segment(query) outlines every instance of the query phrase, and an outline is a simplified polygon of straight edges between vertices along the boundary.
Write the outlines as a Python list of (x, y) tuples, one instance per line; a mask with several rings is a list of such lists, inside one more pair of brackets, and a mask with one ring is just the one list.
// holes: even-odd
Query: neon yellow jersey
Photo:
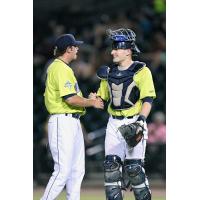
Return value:
[[(142, 106), (142, 99), (146, 97), (151, 97), (155, 98), (156, 96), (155, 90), (154, 86), (151, 72), (148, 67), (144, 67), (133, 76), (133, 80), (138, 88), (140, 92), (140, 96), (138, 101), (131, 107), (127, 109), (115, 110), (111, 108), (111, 102), (108, 107), (108, 112), (110, 115), (119, 116), (126, 116), (124, 117), (136, 115), (140, 113)], [(111, 94), (109, 85), (106, 79), (102, 79), (100, 85), (100, 86), (97, 92), (97, 95), (101, 97), (103, 100), (108, 101), (111, 99)]]
[(49, 66), (47, 71), (47, 75), (46, 86), (44, 95), (45, 105), (47, 109), (50, 114), (74, 113), (76, 113), (85, 114), (85, 108), (72, 106), (68, 104), (63, 100), (63, 96), (76, 94), (77, 95), (82, 97), (82, 93), (79, 88), (78, 85), (77, 81), (75, 77), (72, 69), (66, 64), (62, 61), (58, 59), (55, 59)]

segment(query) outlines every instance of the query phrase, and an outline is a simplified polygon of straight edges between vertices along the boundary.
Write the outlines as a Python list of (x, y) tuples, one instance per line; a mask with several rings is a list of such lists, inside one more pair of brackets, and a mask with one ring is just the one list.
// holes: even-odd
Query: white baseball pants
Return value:
[(124, 124), (129, 124), (136, 121), (138, 117), (139, 116), (133, 116), (135, 117), (128, 119), (129, 118), (125, 118), (121, 120), (117, 119), (113, 119), (111, 115), (110, 117), (107, 126), (106, 132), (105, 143), (105, 155), (117, 155), (122, 159), (120, 160), (124, 161), (124, 159), (144, 159), (145, 157), (146, 145), (146, 141), (148, 137), (147, 125), (145, 123), (145, 128), (146, 130), (142, 139), (134, 148), (130, 148), (125, 141), (121, 134), (118, 130), (119, 127)]
[(85, 171), (85, 154), (84, 141), (81, 127), (80, 120), (64, 114), (55, 114), (50, 117), (48, 124), (48, 136), (49, 144), (51, 152), (54, 162), (54, 171), (47, 185), (43, 196), (40, 200), (55, 200), (57, 196), (61, 193), (64, 187), (66, 186), (66, 192), (67, 200), (80, 200), (80, 192), (81, 184)]

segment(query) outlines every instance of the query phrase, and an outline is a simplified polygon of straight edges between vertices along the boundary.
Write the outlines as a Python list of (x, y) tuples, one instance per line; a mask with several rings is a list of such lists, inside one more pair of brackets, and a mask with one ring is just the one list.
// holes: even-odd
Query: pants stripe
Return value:
[(58, 141), (58, 116), (57, 118), (57, 144), (58, 158), (58, 164), (59, 168), (58, 173), (55, 178), (51, 186), (47, 195), (47, 196), (46, 200), (48, 200), (48, 197), (52, 187), (53, 187), (53, 185), (55, 182), (60, 172), (59, 158), (59, 154)]

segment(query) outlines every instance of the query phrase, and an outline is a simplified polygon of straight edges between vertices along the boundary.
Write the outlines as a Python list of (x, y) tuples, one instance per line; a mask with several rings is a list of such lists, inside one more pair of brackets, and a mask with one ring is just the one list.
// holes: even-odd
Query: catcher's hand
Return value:
[(127, 144), (131, 147), (135, 147), (141, 140), (143, 136), (144, 130), (145, 130), (144, 127), (144, 121), (140, 120), (138, 121), (137, 121), (133, 123), (127, 125), (123, 125), (119, 127), (119, 130), (124, 138)]
[(88, 97), (90, 99), (96, 99), (97, 98), (97, 94), (95, 93), (93, 93), (91, 92)]

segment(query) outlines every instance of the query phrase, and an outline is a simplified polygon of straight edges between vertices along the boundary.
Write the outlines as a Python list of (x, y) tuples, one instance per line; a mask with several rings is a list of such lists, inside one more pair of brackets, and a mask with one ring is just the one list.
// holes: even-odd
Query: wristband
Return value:
[(137, 120), (137, 121), (141, 121), (145, 122), (146, 121), (146, 117), (143, 115), (139, 115), (138, 119)]

